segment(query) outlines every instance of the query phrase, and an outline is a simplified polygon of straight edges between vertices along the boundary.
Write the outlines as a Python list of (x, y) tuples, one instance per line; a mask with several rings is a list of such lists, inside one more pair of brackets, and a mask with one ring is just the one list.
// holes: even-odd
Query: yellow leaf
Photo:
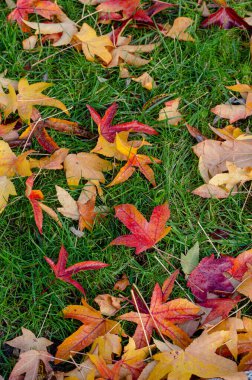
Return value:
[(15, 188), (12, 182), (5, 176), (1, 176), (0, 179), (0, 213), (2, 213), (7, 204), (9, 196), (10, 195), (17, 195)]
[(22, 176), (30, 176), (32, 173), (30, 169), (30, 164), (28, 160), (27, 161), (27, 156), (33, 151), (28, 151), (21, 154), (20, 156), (16, 157), (16, 156), (12, 151), (7, 142), (3, 141), (0, 141), (0, 176), (3, 176), (12, 177), (17, 174), (21, 175)]
[(88, 24), (84, 23), (80, 31), (75, 35), (82, 43), (82, 49), (85, 56), (87, 60), (93, 62), (96, 55), (103, 61), (107, 64), (112, 60), (112, 56), (107, 47), (113, 47), (113, 43), (108, 36), (97, 36), (96, 31), (91, 27)]

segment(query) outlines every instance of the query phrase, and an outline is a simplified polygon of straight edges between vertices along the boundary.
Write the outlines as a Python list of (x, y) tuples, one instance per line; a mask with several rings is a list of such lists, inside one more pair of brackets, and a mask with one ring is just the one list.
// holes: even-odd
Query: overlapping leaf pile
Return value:
[[(150, 302), (146, 302), (134, 283), (129, 291), (130, 284), (125, 274), (115, 285), (113, 294), (99, 294), (94, 300), (101, 310), (91, 307), (85, 298), (80, 305), (69, 305), (63, 311), (64, 318), (77, 319), (82, 325), (57, 347), (49, 340), (37, 337), (30, 331), (23, 328), (22, 335), (5, 343), (19, 350), (19, 358), (10, 375), (9, 380), (27, 380), (39, 378), (76, 380), (81, 379), (190, 379), (192, 375), (202, 378), (219, 377), (226, 379), (246, 379), (244, 371), (252, 369), (252, 319), (240, 316), (239, 310), (229, 314), (248, 297), (252, 301), (252, 250), (245, 251), (236, 256), (205, 257), (198, 263), (199, 252), (197, 246), (180, 258), (187, 285), (195, 299), (171, 298), (174, 283), (178, 281), (179, 270), (175, 270), (160, 287), (159, 282), (154, 287)], [(30, 202), (38, 231), (43, 234), (43, 212), (47, 213), (60, 227), (64, 223), (59, 214), (44, 203), (44, 193), (33, 188), (35, 179), (45, 170), (64, 170), (69, 190), (82, 186), (78, 199), (74, 199), (68, 190), (58, 186), (55, 190), (60, 206), (56, 211), (79, 224), (70, 230), (80, 238), (85, 229), (90, 230), (108, 214), (108, 208), (96, 205), (97, 197), (102, 202), (104, 185), (110, 175), (109, 187), (125, 182), (138, 170), (155, 188), (156, 184), (153, 168), (162, 162), (157, 158), (140, 153), (140, 149), (148, 150), (149, 143), (146, 136), (154, 136), (159, 133), (152, 127), (135, 120), (113, 125), (117, 104), (112, 104), (102, 117), (92, 106), (86, 105), (97, 127), (98, 137), (93, 151), (70, 152), (52, 139), (47, 130), (49, 129), (86, 138), (95, 137), (76, 122), (53, 118), (43, 119), (37, 107), (50, 106), (69, 114), (67, 107), (61, 101), (43, 94), (52, 84), (42, 82), (29, 84), (25, 77), (16, 82), (0, 76), (0, 107), (2, 114), (0, 129), (0, 211), (4, 211), (10, 197), (16, 196), (15, 181), (26, 176), (26, 191), (21, 195)], [(163, 36), (186, 41), (194, 41), (186, 31), (193, 21), (185, 17), (177, 17), (172, 26), (167, 23), (157, 25), (153, 17), (159, 12), (178, 8), (173, 4), (156, 1), (149, 7), (137, 0), (80, 0), (85, 5), (96, 6), (99, 24), (112, 24), (111, 33), (100, 35), (86, 22), (79, 28), (62, 10), (57, 4), (49, 0), (19, 0), (7, 19), (17, 22), (22, 31), (31, 35), (23, 42), (24, 49), (33, 49), (37, 43), (52, 42), (53, 46), (71, 45), (83, 53), (88, 61), (97, 61), (107, 68), (120, 67), (120, 76), (126, 78), (131, 76), (124, 64), (141, 66), (150, 61), (141, 57), (141, 53), (150, 53), (158, 46), (157, 42), (144, 45), (132, 45), (132, 36), (122, 36), (126, 28), (135, 27), (157, 28)], [(238, 192), (239, 186), (252, 179), (252, 138), (249, 132), (245, 133), (234, 125), (211, 129), (221, 140), (206, 139), (197, 129), (188, 125), (188, 130), (200, 142), (193, 149), (199, 160), (200, 173), (206, 183), (192, 193), (205, 197), (225, 198)], [(133, 204), (115, 205), (115, 215), (131, 233), (116, 237), (110, 244), (134, 248), (136, 256), (150, 249), (160, 252), (156, 244), (170, 232), (170, 226), (166, 226), (170, 213), (168, 203), (155, 207), (147, 220)], [(96, 261), (79, 262), (67, 267), (68, 253), (62, 245), (57, 262), (52, 257), (45, 257), (56, 278), (73, 286), (85, 295), (85, 289), (73, 278), (76, 273), (88, 270), (104, 270), (109, 264)], [(251, 85), (238, 84), (228, 89), (240, 92), (242, 99), (216, 106), (212, 111), (220, 118), (228, 119), (233, 124), (252, 115)], [(215, 0), (218, 10), (203, 20), (202, 27), (217, 25), (225, 29), (237, 27), (251, 32), (251, 19), (244, 20), (222, 0)], [(165, 107), (160, 110), (158, 120), (176, 126), (185, 120), (178, 109), (180, 98), (165, 102)], [(146, 89), (152, 89), (154, 82), (147, 72), (140, 77), (131, 79), (141, 82)], [(38, 159), (37, 153), (30, 148), (34, 138), (47, 153), (46, 157)], [(41, 22), (31, 21), (32, 14), (42, 18)], [(71, 363), (73, 370), (64, 370), (64, 363)], [(12, 147), (23, 148), (22, 152), (14, 153)], [(203, 4), (204, 15), (210, 10)], [(112, 169), (118, 173), (111, 179)], [(136, 141), (135, 134), (142, 136)], [(124, 314), (121, 308), (128, 308)]]

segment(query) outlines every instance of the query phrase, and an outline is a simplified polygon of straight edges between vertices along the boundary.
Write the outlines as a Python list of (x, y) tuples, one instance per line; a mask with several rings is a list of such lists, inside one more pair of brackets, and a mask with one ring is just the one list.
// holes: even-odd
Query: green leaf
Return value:
[(198, 264), (199, 262), (199, 244), (197, 241), (194, 246), (188, 251), (186, 255), (182, 254), (181, 255), (181, 264), (183, 272), (187, 275), (189, 275)]

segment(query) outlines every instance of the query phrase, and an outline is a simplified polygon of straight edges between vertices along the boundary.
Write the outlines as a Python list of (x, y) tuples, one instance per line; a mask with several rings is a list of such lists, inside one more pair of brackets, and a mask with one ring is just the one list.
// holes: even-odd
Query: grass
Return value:
[[(54, 276), (42, 256), (46, 255), (56, 260), (62, 242), (69, 252), (69, 264), (89, 259), (107, 262), (111, 265), (103, 270), (77, 276), (87, 292), (87, 299), (94, 306), (93, 299), (98, 294), (109, 292), (118, 278), (125, 272), (132, 283), (136, 283), (147, 301), (155, 282), (161, 282), (167, 277), (167, 273), (155, 258), (155, 251), (151, 250), (139, 257), (135, 256), (132, 249), (121, 247), (108, 247), (108, 242), (127, 230), (113, 216), (113, 206), (124, 203), (133, 203), (144, 215), (149, 216), (153, 207), (168, 200), (171, 208), (171, 233), (158, 244), (159, 248), (178, 257), (199, 240), (201, 257), (209, 256), (214, 250), (199, 224), (200, 223), (207, 235), (219, 228), (231, 233), (227, 239), (214, 241), (216, 249), (223, 254), (236, 255), (251, 246), (251, 199), (245, 203), (248, 187), (244, 187), (242, 194), (223, 200), (202, 200), (189, 192), (203, 183), (197, 169), (198, 160), (192, 153), (193, 140), (189, 135), (184, 125), (177, 127), (156, 121), (161, 105), (157, 105), (144, 111), (142, 106), (157, 95), (168, 94), (173, 98), (181, 96), (181, 111), (189, 124), (196, 126), (207, 136), (213, 136), (208, 126), (214, 118), (210, 110), (215, 105), (226, 101), (231, 95), (224, 86), (233, 84), (236, 79), (243, 83), (251, 83), (251, 64), (247, 39), (244, 33), (235, 29), (226, 31), (218, 29), (204, 30), (199, 29), (200, 17), (195, 10), (195, 1), (178, 0), (180, 15), (191, 17), (196, 21), (189, 31), (195, 39), (195, 43), (175, 41), (161, 37), (161, 45), (152, 55), (153, 59), (148, 66), (139, 69), (130, 68), (132, 75), (139, 75), (147, 69), (159, 85), (150, 93), (135, 82), (128, 83), (118, 77), (118, 68), (108, 70), (96, 63), (87, 62), (84, 57), (73, 49), (62, 50), (47, 46), (32, 52), (23, 52), (21, 42), (25, 37), (17, 26), (7, 23), (6, 16), (9, 11), (2, 1), (0, 5), (0, 19), (2, 26), (0, 44), (0, 71), (8, 70), (7, 76), (15, 80), (25, 75), (31, 83), (46, 80), (56, 84), (47, 94), (57, 97), (70, 108), (71, 119), (96, 132), (96, 127), (91, 120), (85, 105), (89, 103), (101, 113), (114, 101), (118, 102), (119, 110), (116, 116), (116, 122), (129, 121), (134, 118), (157, 128), (160, 134), (147, 139), (154, 145), (144, 151), (163, 160), (162, 164), (154, 166), (158, 186), (154, 190), (138, 172), (126, 183), (110, 188), (104, 188), (105, 203), (110, 209), (109, 215), (90, 232), (85, 232), (84, 237), (78, 240), (69, 230), (73, 223), (62, 216), (63, 229), (59, 228), (55, 222), (45, 215), (43, 236), (39, 235), (35, 225), (30, 204), (24, 196), (25, 179), (20, 178), (15, 181), (19, 196), (12, 199), (0, 219), (0, 338), (2, 343), (20, 334), (22, 325), (38, 334), (43, 325), (41, 334), (53, 341), (61, 341), (72, 332), (77, 324), (62, 319), (61, 310), (68, 305), (80, 302), (80, 294), (75, 288), (60, 281), (54, 281)], [(55, 184), (67, 188), (64, 171), (49, 172), (43, 171), (36, 181), (35, 188), (42, 190), (45, 196), (45, 203), (55, 209), (59, 205), (56, 198)], [(70, 148), (72, 152), (88, 151), (94, 147), (95, 142), (50, 132), (60, 146)], [(76, 21), (82, 17), (83, 6), (76, 0), (63, 0), (58, 1), (70, 18)], [(0, 352), (1, 375), (7, 376), (16, 361), (2, 348)], [(141, 30), (131, 30), (136, 44), (151, 42), (156, 35), (155, 31)], [(230, 2), (243, 16), (249, 8), (249, 1)], [(177, 15), (163, 12), (163, 20), (171, 22)], [(174, 297), (185, 296), (184, 292), (176, 286), (173, 293)], [(54, 109), (45, 109), (42, 116), (56, 114)], [(97, 23), (92, 15), (85, 20), (93, 26)], [(240, 123), (243, 130), (252, 123), (247, 120)], [(178, 260), (172, 259), (171, 264), (180, 268)], [(160, 258), (169, 271), (174, 270)], [(77, 197), (80, 189), (70, 193)], [(107, 184), (113, 176), (107, 174)], [(181, 286), (186, 284), (180, 275)], [(94, 8), (86, 8), (86, 12), (92, 12)], [(224, 120), (219, 125), (228, 125)], [(41, 59), (52, 56), (40, 63)], [(33, 147), (38, 148), (35, 142)]]

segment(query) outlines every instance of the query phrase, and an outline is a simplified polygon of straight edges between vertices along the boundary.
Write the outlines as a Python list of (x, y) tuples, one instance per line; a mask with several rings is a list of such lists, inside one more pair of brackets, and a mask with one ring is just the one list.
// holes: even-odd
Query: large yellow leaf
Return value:
[(95, 154), (82, 152), (77, 154), (69, 154), (65, 159), (64, 164), (64, 168), (66, 172), (66, 176), (69, 187), (73, 187), (78, 186), (80, 179), (83, 178), (90, 181), (98, 181), (104, 183), (105, 179), (102, 171), (112, 170), (112, 164), (106, 160), (102, 159)]
[(97, 36), (96, 31), (91, 27), (88, 24), (84, 23), (79, 33), (76, 34), (76, 36), (82, 43), (82, 49), (85, 56), (87, 60), (93, 62), (96, 55), (103, 61), (107, 64), (112, 60), (112, 56), (107, 47), (113, 47), (113, 44), (111, 40), (108, 36)]
[(12, 112), (18, 111), (19, 115), (23, 121), (29, 122), (32, 114), (33, 106), (38, 105), (54, 107), (58, 108), (68, 114), (66, 106), (60, 101), (42, 94), (43, 91), (52, 85), (51, 83), (41, 82), (35, 83), (30, 85), (26, 78), (21, 78), (18, 84), (18, 94), (16, 94), (15, 90), (10, 83), (9, 87), (9, 94), (0, 93), (0, 106), (4, 111), (4, 115), (6, 119)]
[(5, 176), (1, 176), (0, 179), (0, 213), (3, 212), (3, 211), (6, 206), (8, 201), (9, 195), (17, 195), (16, 192), (15, 188), (12, 182)]
[(23, 153), (19, 156), (17, 157), (12, 151), (7, 142), (1, 140), (0, 143), (0, 176), (3, 176), (12, 177), (17, 174), (21, 176), (28, 176), (32, 175), (32, 174), (29, 161), (28, 162), (27, 157), (31, 152), (32, 151), (28, 151)]
[(185, 350), (168, 351), (157, 354), (153, 357), (158, 363), (154, 368), (149, 376), (148, 380), (158, 380), (164, 378), (168, 375), (169, 380), (189, 380), (193, 374), (204, 379), (215, 377), (219, 377), (225, 379), (229, 379), (234, 375), (233, 379), (240, 380), (246, 380), (247, 376), (242, 373), (238, 373), (237, 366), (235, 362), (220, 356), (215, 353), (216, 349), (226, 343), (230, 338), (230, 333), (227, 331), (219, 331), (212, 334), (202, 333), (200, 337), (195, 339)]

